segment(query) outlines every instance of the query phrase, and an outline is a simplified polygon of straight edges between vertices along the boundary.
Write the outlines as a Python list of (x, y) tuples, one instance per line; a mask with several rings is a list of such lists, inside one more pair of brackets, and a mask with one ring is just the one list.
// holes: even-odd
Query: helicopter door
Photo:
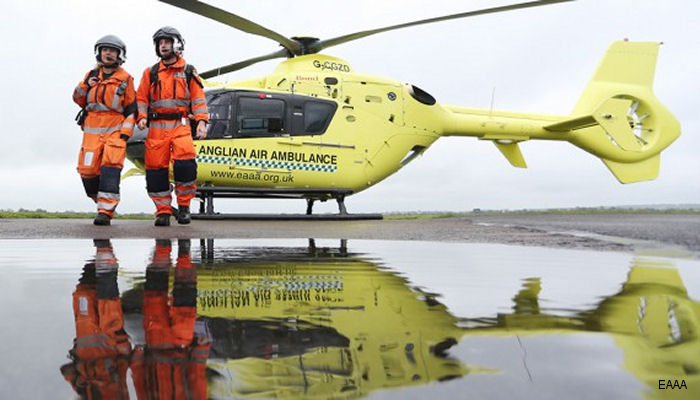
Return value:
[(330, 123), (337, 108), (336, 102), (310, 98), (305, 96), (292, 96), (291, 105), (291, 113), (290, 120), (291, 122), (290, 135), (295, 136), (309, 135), (308, 136), (320, 135), (324, 133)]
[(234, 136), (238, 138), (257, 137), (270, 137), (281, 136), (287, 134), (287, 129), (285, 122), (286, 103), (284, 99), (277, 97), (273, 98), (269, 95), (261, 94), (258, 95), (245, 93), (239, 93), (237, 99), (236, 132)]
[(220, 92), (207, 93), (207, 104), (209, 115), (209, 123), (207, 127), (207, 139), (223, 139), (232, 138), (234, 134), (234, 126), (233, 122), (235, 98), (233, 92)]

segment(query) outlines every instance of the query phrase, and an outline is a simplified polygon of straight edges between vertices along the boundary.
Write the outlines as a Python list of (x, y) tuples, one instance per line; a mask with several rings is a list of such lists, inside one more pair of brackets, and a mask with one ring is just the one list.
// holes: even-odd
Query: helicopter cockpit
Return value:
[(220, 139), (251, 138), (267, 137), (320, 135), (325, 132), (337, 108), (337, 103), (307, 96), (239, 90), (218, 89), (206, 92), (210, 118), (207, 135), (207, 140)]

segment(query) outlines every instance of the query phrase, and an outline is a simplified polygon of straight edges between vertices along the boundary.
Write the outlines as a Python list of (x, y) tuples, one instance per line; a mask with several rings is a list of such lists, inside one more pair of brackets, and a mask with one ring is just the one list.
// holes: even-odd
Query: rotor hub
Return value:
[(300, 48), (292, 56), (296, 56), (316, 53), (317, 51), (312, 49), (313, 45), (319, 42), (320, 38), (309, 36), (296, 36), (289, 38), (300, 44)]

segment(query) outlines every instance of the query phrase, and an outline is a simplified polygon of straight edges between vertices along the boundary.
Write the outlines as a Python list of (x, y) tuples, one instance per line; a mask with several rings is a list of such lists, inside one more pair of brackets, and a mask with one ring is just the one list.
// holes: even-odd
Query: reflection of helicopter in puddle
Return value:
[[(235, 397), (243, 394), (276, 397), (281, 395), (326, 398), (347, 398), (361, 396), (381, 388), (395, 388), (454, 378), (476, 371), (447, 356), (446, 350), (454, 344), (459, 331), (456, 319), (447, 312), (445, 307), (428, 296), (409, 288), (407, 280), (359, 256), (347, 253), (343, 244), (340, 249), (316, 248), (312, 242), (308, 249), (270, 248), (245, 250), (231, 258), (224, 254), (214, 258), (210, 270), (207, 264), (200, 275), (198, 309), (200, 315), (209, 320), (214, 341), (212, 356), (221, 355), (221, 359), (208, 364), (224, 377), (231, 376), (236, 378), (215, 380), (209, 384), (212, 391)], [(256, 321), (266, 334), (250, 333), (254, 345), (246, 358), (229, 356), (225, 350), (235, 347), (237, 321)], [(231, 332), (235, 338), (226, 338), (222, 347), (217, 341), (219, 333)]]
[(549, 314), (539, 307), (540, 278), (525, 280), (522, 290), (513, 297), (513, 311), (493, 318), (457, 319), (432, 295), (410, 286), (407, 280), (359, 255), (348, 253), (344, 241), (338, 249), (316, 247), (311, 240), (309, 248), (214, 248), (213, 240), (203, 241), (198, 274), (198, 324), (205, 325), (212, 341), (210, 358), (207, 362), (209, 396), (240, 397), (296, 397), (341, 398), (363, 396), (376, 390), (424, 384), (456, 378), (469, 374), (490, 373), (492, 369), (465, 364), (449, 356), (449, 349), (464, 337), (567, 334), (583, 331), (603, 332), (611, 335), (624, 353), (625, 367), (650, 388), (656, 388), (659, 377), (683, 380), (689, 385), (698, 385), (699, 353), (700, 304), (690, 300), (676, 269), (636, 261), (621, 290), (590, 309), (573, 311), (567, 316)]
[[(475, 137), (493, 142), (513, 166), (526, 167), (518, 143), (530, 140), (563, 140), (599, 157), (621, 183), (655, 179), (658, 174), (660, 153), (680, 135), (680, 124), (652, 93), (651, 87), (659, 44), (650, 42), (617, 42), (612, 44), (572, 114), (568, 116), (540, 115), (441, 105), (429, 94), (415, 86), (384, 78), (355, 73), (346, 61), (319, 53), (326, 48), (391, 30), (429, 23), (565, 2), (571, 0), (551, 0), (533, 1), (456, 14), (354, 33), (325, 40), (309, 37), (287, 37), (229, 12), (198, 1), (162, 0), (167, 3), (249, 33), (269, 38), (281, 44), (284, 48), (269, 54), (203, 72), (202, 77), (209, 78), (240, 69), (261, 61), (287, 57), (271, 75), (225, 85), (208, 92), (207, 101), (211, 118), (206, 141), (196, 141), (198, 169), (198, 197), (203, 201), (199, 217), (214, 218), (213, 197), (303, 198), (307, 200), (307, 215), (311, 214), (314, 200), (337, 199), (340, 211), (338, 218), (349, 218), (344, 205), (345, 196), (359, 192), (381, 181), (405, 166), (443, 136)], [(143, 171), (143, 132), (137, 132), (128, 149), (128, 158)]]
[[(469, 326), (465, 332), (468, 336), (521, 335), (570, 333), (574, 331), (604, 332), (612, 336), (617, 346), (624, 352), (624, 366), (659, 397), (665, 397), (658, 392), (660, 379), (666, 383), (696, 388), (700, 386), (700, 336), (700, 303), (691, 299), (677, 270), (667, 263), (658, 263), (636, 260), (629, 271), (626, 281), (619, 292), (600, 301), (593, 309), (576, 312), (571, 318), (540, 313), (538, 297), (541, 283), (539, 277), (526, 280), (521, 291), (513, 297), (513, 314), (500, 314), (495, 318), (482, 318), (460, 321)], [(678, 398), (696, 398), (686, 392)], [(649, 398), (657, 398), (654, 394)]]

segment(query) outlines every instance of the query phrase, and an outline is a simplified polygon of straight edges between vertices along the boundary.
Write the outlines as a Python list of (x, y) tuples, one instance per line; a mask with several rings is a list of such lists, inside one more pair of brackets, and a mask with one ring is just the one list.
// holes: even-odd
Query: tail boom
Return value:
[[(621, 183), (628, 183), (654, 179), (658, 176), (660, 153), (680, 136), (680, 123), (653, 94), (651, 88), (659, 44), (654, 42), (634, 42), (620, 41), (612, 44), (580, 99), (572, 114), (565, 117), (479, 110), (460, 107), (444, 106), (447, 114), (443, 128), (443, 136), (473, 136), (494, 142), (513, 165), (524, 167), (524, 161), (517, 146), (518, 142), (532, 139), (547, 140), (564, 140), (600, 158)], [(508, 145), (508, 151), (504, 151), (503, 145)]]

